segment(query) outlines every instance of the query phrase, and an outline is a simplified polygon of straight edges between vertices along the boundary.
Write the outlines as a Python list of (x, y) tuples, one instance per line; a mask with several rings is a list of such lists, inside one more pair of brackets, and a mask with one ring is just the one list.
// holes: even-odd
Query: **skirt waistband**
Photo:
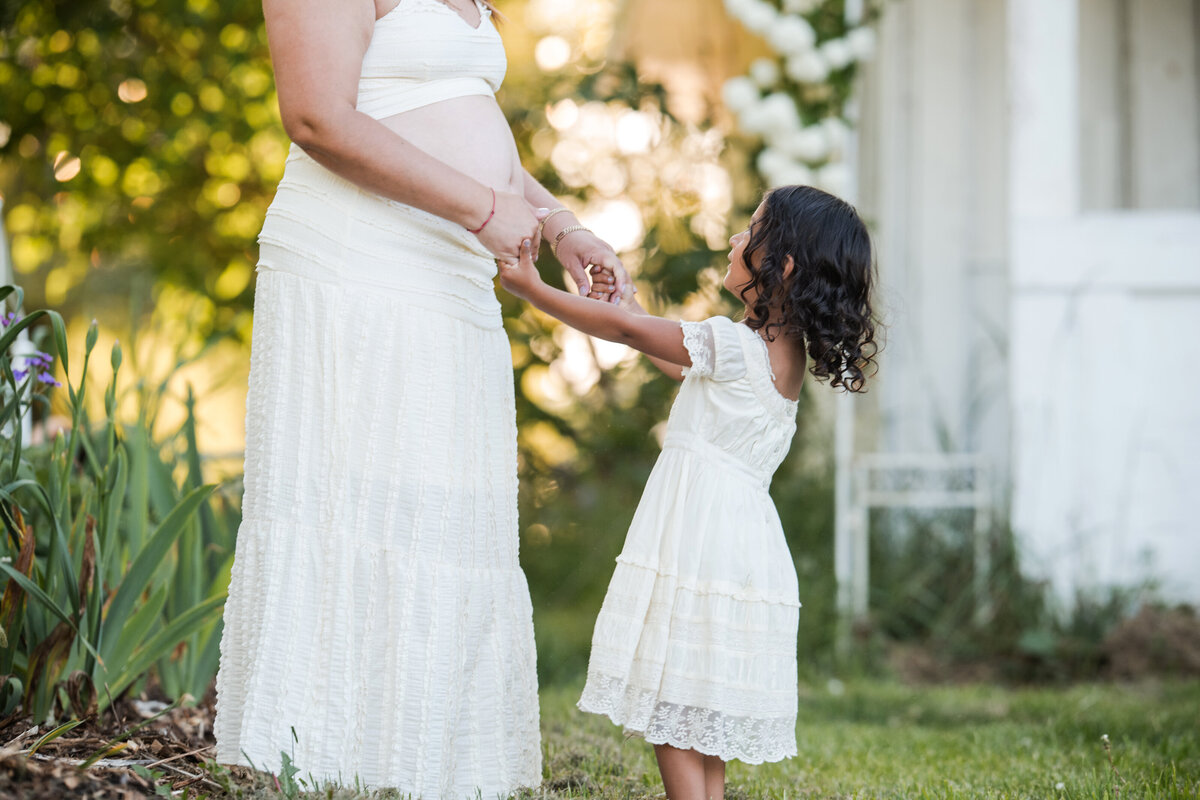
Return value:
[(664, 439), (663, 450), (672, 449), (686, 450), (724, 469), (730, 470), (730, 474), (747, 479), (751, 483), (764, 491), (770, 488), (771, 475), (752, 467), (726, 451), (697, 435), (683, 431), (669, 431)]
[(495, 259), (472, 234), (455, 224), (427, 212), (365, 190), (322, 167), (294, 144), (275, 198), (268, 210), (258, 241), (260, 245), (259, 270), (276, 270), (331, 284), (359, 284), (404, 294), (404, 300), (488, 328), (502, 328), (500, 306), (494, 292)]

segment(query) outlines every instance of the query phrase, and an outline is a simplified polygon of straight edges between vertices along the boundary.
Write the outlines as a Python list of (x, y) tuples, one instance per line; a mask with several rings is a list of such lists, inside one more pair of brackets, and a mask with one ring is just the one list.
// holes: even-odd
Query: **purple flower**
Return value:
[(53, 375), (47, 372), (40, 372), (37, 377), (41, 383), (51, 385), (57, 387), (61, 386), (61, 383), (56, 380)]
[(12, 371), (15, 379), (18, 381), (24, 380), (28, 374), (28, 369), (13, 369)]
[(10, 312), (0, 319), (0, 324), (6, 327), (16, 322), (20, 319), (16, 312)]
[(36, 355), (32, 357), (37, 360), (40, 365), (44, 367), (50, 367), (53, 363), (53, 356), (39, 350)]

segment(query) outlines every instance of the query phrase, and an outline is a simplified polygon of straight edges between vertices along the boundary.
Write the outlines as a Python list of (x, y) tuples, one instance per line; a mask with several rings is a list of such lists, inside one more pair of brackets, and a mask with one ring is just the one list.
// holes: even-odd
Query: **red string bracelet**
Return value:
[(496, 193), (494, 188), (491, 188), (492, 200), (491, 210), (488, 216), (482, 224), (476, 230), (468, 230), (469, 233), (476, 235), (482, 231), (494, 216), (496, 207)]

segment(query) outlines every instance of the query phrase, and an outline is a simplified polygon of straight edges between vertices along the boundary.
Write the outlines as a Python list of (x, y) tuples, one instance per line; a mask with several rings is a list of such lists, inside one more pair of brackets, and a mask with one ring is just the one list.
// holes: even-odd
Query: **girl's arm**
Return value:
[[(622, 290), (619, 294), (614, 287), (615, 277), (610, 270), (599, 266), (595, 266), (590, 270), (593, 289), (599, 289), (618, 295), (621, 301), (619, 306), (632, 314), (649, 315), (636, 299), (636, 289), (631, 280), (625, 283)], [(668, 377), (677, 382), (681, 382), (684, 378), (681, 365), (653, 356), (647, 355), (648, 359), (661, 371)]]
[[(288, 136), (324, 167), (366, 189), (426, 211), (473, 230), (488, 219), (492, 206), (492, 189), (417, 148), (378, 121), (356, 110), (358, 80), (375, 21), (375, 4), (367, 0), (333, 4), (324, 0), (264, 0), (263, 7), (282, 120)], [(525, 197), (497, 191), (494, 215), (477, 238), (498, 258), (517, 259), (520, 241), (536, 232), (537, 216)]]
[[(681, 364), (646, 353), (647, 358), (662, 372), (668, 377), (677, 382), (681, 382), (684, 378)], [(622, 297), (620, 307), (632, 314), (650, 316), (648, 312), (640, 305), (632, 291), (627, 291), (626, 296)]]
[[(607, 269), (616, 280), (617, 290), (609, 296), (608, 302), (619, 303), (622, 287), (631, 283), (627, 273), (612, 247), (587, 229), (570, 233), (558, 243), (557, 257), (577, 285), (581, 295), (586, 295), (588, 286), (587, 267), (594, 266)], [(562, 205), (554, 195), (547, 190), (526, 170), (524, 177), (524, 198), (535, 207), (553, 209)], [(543, 230), (544, 237), (551, 242), (566, 227), (581, 224), (572, 212), (556, 214), (545, 223)], [(538, 243), (535, 238), (533, 250), (537, 251)]]
[(691, 366), (691, 359), (683, 343), (682, 330), (679, 323), (643, 313), (633, 313), (621, 307), (570, 294), (553, 288), (543, 282), (532, 260), (531, 242), (527, 240), (522, 246), (520, 258), (515, 266), (500, 266), (501, 284), (507, 291), (529, 302), (546, 313), (587, 334), (633, 347), (651, 357), (674, 365)]

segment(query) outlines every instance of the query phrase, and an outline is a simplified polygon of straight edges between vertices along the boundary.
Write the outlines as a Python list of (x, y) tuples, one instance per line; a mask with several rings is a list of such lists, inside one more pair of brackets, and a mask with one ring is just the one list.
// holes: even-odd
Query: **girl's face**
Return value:
[[(750, 237), (748, 225), (747, 229), (733, 235), (729, 241), (731, 248), (729, 256), (729, 267), (723, 283), (724, 287), (734, 295), (748, 304), (753, 303), (756, 293), (752, 290), (743, 297), (741, 291), (751, 280), (751, 276), (744, 260), (744, 251)], [(758, 222), (763, 212), (765, 201), (756, 210), (752, 217), (752, 222)]]

